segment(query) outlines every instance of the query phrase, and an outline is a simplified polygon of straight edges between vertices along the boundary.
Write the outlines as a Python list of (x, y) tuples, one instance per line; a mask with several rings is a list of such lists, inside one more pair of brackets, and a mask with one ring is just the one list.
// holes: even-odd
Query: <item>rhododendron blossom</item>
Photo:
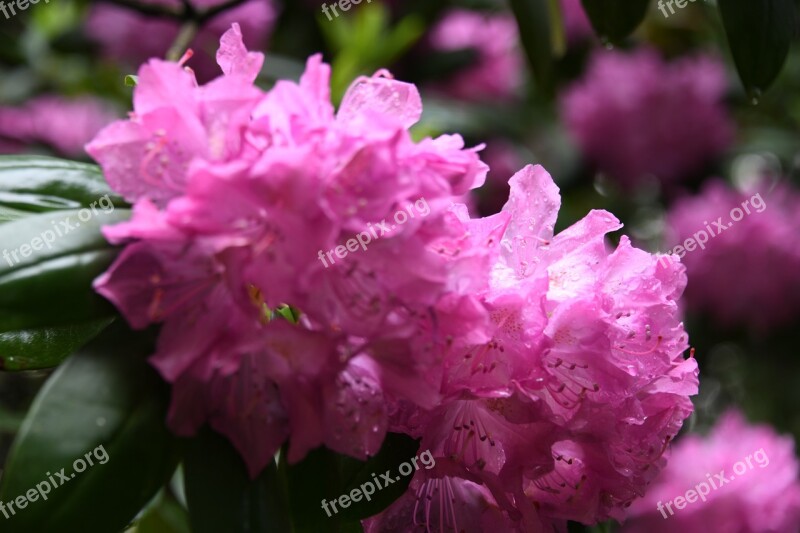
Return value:
[[(607, 248), (605, 235), (622, 227), (612, 214), (596, 210), (569, 229), (553, 235), (561, 197), (544, 168), (528, 166), (511, 178), (511, 198), (501, 214), (473, 220), (455, 200), (483, 183), (488, 169), (457, 134), (414, 142), (408, 130), (421, 116), (421, 100), (415, 86), (393, 80), (386, 71), (354, 81), (337, 111), (330, 102), (328, 66), (313, 55), (299, 83), (280, 81), (266, 94), (253, 85), (264, 56), (246, 51), (236, 25), (223, 36), (217, 58), (224, 75), (201, 87), (183, 66), (154, 59), (140, 69), (131, 118), (108, 126), (88, 147), (114, 189), (136, 204), (131, 221), (104, 229), (109, 241), (126, 246), (114, 264), (94, 285), (138, 328), (163, 323), (153, 363), (174, 389), (168, 424), (180, 435), (193, 435), (205, 422), (231, 439), (255, 477), (287, 440), (292, 463), (320, 445), (361, 459), (377, 453), (389, 429), (420, 438), (436, 457), (436, 467), (418, 472), (407, 495), (367, 524), (368, 530), (388, 531), (438, 523), (461, 530), (493, 521), (512, 531), (542, 531), (569, 518), (587, 523), (621, 515), (664, 465), (663, 453), (692, 408), (688, 397), (697, 391), (697, 364), (682, 355), (689, 344), (675, 304), (686, 283), (683, 266), (633, 248), (625, 236), (614, 250)], [(330, 250), (421, 198), (431, 209), (425, 217), (411, 218), (365, 250), (327, 268), (318, 259), (318, 250)], [(301, 313), (297, 321), (276, 318), (275, 310), (287, 304)]]
[(72, 99), (48, 95), (34, 98), (17, 107), (7, 106), (0, 106), (0, 136), (8, 145), (0, 144), (0, 153), (18, 153), (35, 144), (46, 144), (59, 154), (75, 157), (87, 157), (83, 146), (96, 135), (101, 129), (119, 116), (108, 102), (91, 96), (84, 96)]
[[(450, 242), (461, 238), (461, 229), (442, 223), (453, 198), (483, 183), (487, 168), (458, 135), (413, 142), (407, 129), (421, 116), (421, 102), (415, 86), (391, 80), (385, 73), (355, 81), (336, 114), (329, 97), (329, 67), (313, 56), (299, 84), (281, 81), (266, 94), (252, 85), (264, 56), (246, 51), (237, 25), (223, 37), (218, 60), (225, 75), (201, 87), (180, 64), (154, 60), (141, 68), (131, 119), (109, 125), (87, 148), (103, 168), (112, 187), (136, 204), (132, 221), (105, 230), (111, 242), (128, 244), (117, 261), (95, 286), (115, 303), (135, 328), (161, 321), (164, 325), (153, 362), (174, 388), (170, 424), (179, 434), (192, 434), (206, 420), (233, 440), (256, 475), (286, 437), (290, 436), (292, 461), (323, 443), (335, 450), (363, 458), (378, 451), (387, 427), (385, 393), (433, 407), (438, 400), (437, 358), (434, 352), (410, 349), (418, 341), (417, 324), (439, 302), (485, 282), (480, 249), (460, 257), (450, 253)], [(411, 219), (363, 253), (333, 268), (324, 268), (317, 259), (318, 250), (335, 248), (358, 232), (420, 198), (424, 198), (432, 211), (424, 218)], [(304, 313), (297, 326), (271, 319), (271, 311), (287, 302)]]
[(521, 74), (524, 61), (519, 44), (518, 28), (513, 17), (501, 14), (493, 15), (461, 9), (449, 11), (431, 31), (431, 45), (436, 51), (449, 52), (471, 49), (476, 55), (474, 63), (451, 77), (441, 88), (449, 94), (466, 100), (507, 99), (513, 97), (521, 86), (523, 81)]
[(700, 248), (692, 246), (682, 259), (690, 273), (685, 302), (690, 310), (708, 314), (719, 325), (727, 327), (749, 325), (763, 332), (790, 323), (800, 310), (800, 280), (797, 275), (800, 270), (800, 194), (786, 183), (771, 188), (767, 183), (757, 184), (753, 190), (739, 191), (718, 179), (707, 183), (698, 195), (680, 198), (672, 207), (667, 216), (666, 244), (671, 245), (682, 244), (700, 231), (712, 235)]
[[(750, 425), (738, 411), (730, 411), (723, 415), (707, 437), (691, 435), (680, 441), (673, 449), (669, 465), (649, 489), (645, 497), (634, 504), (629, 510), (624, 533), (671, 533), (677, 531), (692, 533), (715, 531), (730, 533), (778, 533), (800, 531), (800, 465), (795, 455), (795, 444), (791, 436), (780, 436), (768, 425)], [(668, 513), (664, 505), (701, 483), (711, 486), (702, 499), (696, 497), (681, 508), (671, 507)], [(662, 513), (658, 509), (659, 504), (666, 510)]]
[[(673, 260), (661, 265), (654, 256), (632, 247), (626, 236), (614, 250), (607, 249), (603, 235), (622, 227), (612, 214), (598, 210), (556, 236), (552, 235), (560, 202), (557, 188), (542, 167), (526, 167), (511, 179), (511, 196), (502, 213), (482, 220), (462, 220), (472, 238), (492, 251), (493, 264), (490, 285), (481, 292), (481, 306), (489, 312), (488, 338), (448, 337), (444, 343), (446, 372), (442, 385), (443, 402), (433, 411), (401, 403), (396, 406), (395, 429), (410, 432), (437, 456), (435, 469), (418, 473), (413, 486), (418, 505), (401, 500), (367, 525), (398, 523), (425, 523), (427, 516), (441, 517), (449, 528), (459, 531), (482, 531), (479, 519), (464, 520), (496, 505), (523, 531), (547, 531), (553, 523), (569, 519), (589, 524), (611, 517), (618, 518), (665, 464), (663, 453), (693, 407), (688, 397), (697, 393), (697, 364), (681, 355), (688, 348), (676, 301), (686, 283), (683, 266)], [(480, 498), (470, 498), (469, 512), (458, 510), (465, 502), (451, 502), (464, 480), (484, 485), (489, 491)]]
[(733, 140), (734, 126), (723, 103), (728, 84), (723, 63), (709, 56), (686, 57), (670, 63), (665, 62), (655, 51), (643, 49), (630, 53), (603, 50), (595, 53), (584, 78), (572, 85), (561, 97), (561, 111), (566, 127), (588, 161), (623, 185), (629, 187), (638, 185), (648, 176), (655, 176), (667, 187), (689, 177), (722, 153)]

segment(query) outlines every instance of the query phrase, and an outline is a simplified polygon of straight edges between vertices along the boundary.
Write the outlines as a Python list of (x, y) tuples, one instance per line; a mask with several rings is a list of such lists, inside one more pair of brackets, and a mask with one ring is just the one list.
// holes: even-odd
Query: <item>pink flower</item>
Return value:
[(573, 43), (588, 39), (594, 35), (594, 31), (588, 18), (581, 4), (581, 0), (561, 0), (562, 12), (566, 35), (569, 42)]
[(105, 126), (114, 120), (119, 116), (108, 103), (96, 98), (87, 96), (74, 99), (68, 99), (57, 96), (41, 96), (28, 101), (20, 107), (0, 107), (0, 138), (8, 139), (6, 148), (0, 147), (0, 153), (18, 153), (25, 150), (27, 146), (34, 144), (44, 144), (50, 147), (60, 155), (70, 157), (85, 157), (84, 145)]
[[(449, 223), (452, 200), (484, 182), (487, 168), (458, 135), (413, 141), (408, 130), (421, 116), (421, 101), (416, 88), (382, 73), (354, 81), (337, 112), (329, 99), (329, 67), (314, 55), (299, 83), (280, 81), (266, 94), (252, 85), (264, 57), (246, 50), (237, 24), (222, 37), (217, 59), (224, 75), (201, 87), (181, 65), (153, 60), (141, 68), (130, 120), (116, 122), (102, 131), (87, 149), (100, 164), (113, 188), (135, 203), (133, 220), (104, 230), (111, 242), (128, 245), (110, 269), (96, 281), (96, 289), (114, 303), (135, 328), (164, 323), (153, 363), (174, 388), (169, 424), (180, 435), (191, 435), (206, 421), (231, 438), (255, 476), (290, 436), (289, 460), (295, 461), (320, 444), (361, 459), (378, 451), (388, 426), (388, 396), (432, 408), (438, 402), (442, 355), (429, 349), (437, 332), (420, 333), (417, 326), (437, 307), (468, 297), (472, 287), (487, 283), (488, 252), (475, 248), (461, 256), (450, 253), (465, 237), (462, 225)], [(297, 325), (273, 317), (273, 311), (287, 302), (303, 314)], [(467, 328), (486, 319), (481, 315), (459, 324)]]
[[(517, 530), (514, 525), (501, 511), (486, 488), (478, 484), (458, 478), (444, 477), (428, 483), (420, 483), (418, 477), (413, 480), (409, 490), (385, 511), (378, 515), (363, 522), (365, 533), (409, 533), (413, 531), (452, 531), (462, 533), (482, 533), (489, 531), (500, 533), (513, 533)], [(428, 525), (429, 529), (422, 529), (423, 525)], [(420, 501), (428, 501), (424, 506)]]
[[(718, 324), (725, 326), (751, 326), (762, 331), (790, 323), (800, 309), (800, 195), (789, 186), (780, 185), (770, 190), (762, 184), (749, 191), (736, 191), (719, 179), (707, 184), (699, 195), (679, 199), (668, 213), (666, 244), (671, 247), (681, 244), (681, 254), (689, 276), (686, 301), (689, 309), (711, 315)], [(698, 247), (698, 240), (707, 242)]]
[[(116, 61), (123, 61), (130, 65), (137, 65), (153, 57), (164, 57), (179, 32), (179, 22), (164, 18), (156, 18), (140, 14), (128, 8), (104, 4), (92, 5), (87, 20), (87, 32), (94, 39), (99, 42), (105, 55)], [(250, 0), (215, 17), (203, 27), (191, 45), (199, 54), (192, 60), (191, 65), (201, 79), (210, 79), (217, 73), (212, 52), (222, 34), (235, 22), (241, 22), (244, 42), (254, 48), (264, 48), (277, 18), (277, 10), (273, 0)], [(179, 9), (182, 3), (178, 0), (147, 0), (146, 3)], [(224, 3), (220, 0), (192, 0), (192, 5), (202, 9)]]
[[(711, 531), (722, 533), (780, 533), (800, 530), (800, 491), (799, 470), (793, 439), (788, 436), (779, 436), (772, 427), (765, 425), (749, 425), (740, 413), (732, 411), (725, 414), (706, 438), (691, 435), (680, 441), (673, 449), (669, 465), (648, 490), (644, 498), (637, 501), (629, 510), (624, 533), (670, 533), (677, 531), (692, 533)], [(694, 496), (686, 494), (691, 490), (695, 492)], [(679, 496), (683, 501), (675, 501)]]
[(514, 18), (509, 15), (491, 15), (473, 11), (457, 9), (451, 11), (432, 29), (431, 44), (434, 49), (447, 52), (468, 49), (473, 49), (477, 54), (476, 63), (453, 76), (441, 87), (444, 91), (458, 98), (470, 100), (505, 99), (513, 98), (522, 84), (523, 59), (518, 43), (518, 30)]
[(734, 126), (722, 102), (728, 84), (722, 63), (710, 57), (685, 58), (667, 64), (654, 51), (642, 50), (632, 53), (601, 51), (596, 53), (584, 78), (566, 91), (560, 103), (562, 115), (568, 131), (590, 162), (624, 186), (634, 186), (649, 175), (654, 175), (666, 185), (685, 179), (722, 153), (733, 140)]
[[(589, 524), (623, 515), (623, 509), (639, 496), (665, 463), (662, 455), (693, 408), (688, 396), (697, 394), (697, 362), (682, 356), (688, 345), (676, 302), (686, 283), (683, 266), (676, 262), (659, 263), (655, 256), (633, 248), (625, 236), (615, 250), (608, 250), (603, 236), (621, 226), (611, 213), (597, 211), (555, 236), (553, 230), (560, 205), (559, 191), (544, 168), (528, 166), (511, 178), (511, 197), (502, 212), (486, 219), (470, 220), (459, 214), (472, 240), (461, 244), (461, 254), (475, 247), (489, 248), (493, 265), (489, 284), (478, 292), (481, 300), (437, 309), (445, 367), (441, 404), (431, 411), (400, 402), (393, 407), (392, 428), (422, 439), (421, 448), (431, 450), (436, 459), (436, 468), (417, 474), (415, 493), (417, 508), (399, 502), (388, 514), (405, 513), (408, 523), (418, 516), (440, 515), (444, 512), (423, 497), (446, 478), (466, 480), (486, 487), (493, 503), (521, 531), (546, 531), (569, 519)], [(481, 320), (481, 306), (488, 311), (489, 327), (458, 328), (464, 317)], [(477, 508), (469, 503), (460, 524)]]

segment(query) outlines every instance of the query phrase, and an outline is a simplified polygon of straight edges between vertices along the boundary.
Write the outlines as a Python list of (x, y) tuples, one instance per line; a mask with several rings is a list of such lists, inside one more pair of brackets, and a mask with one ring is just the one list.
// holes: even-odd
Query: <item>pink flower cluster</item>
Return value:
[[(764, 331), (790, 323), (800, 311), (800, 279), (797, 274), (800, 270), (800, 194), (785, 183), (770, 189), (764, 182), (751, 191), (739, 191), (719, 180), (708, 182), (698, 195), (683, 197), (674, 204), (667, 216), (667, 243), (672, 244), (681, 243), (709, 226), (715, 234), (703, 247), (686, 254), (682, 261), (686, 265), (689, 277), (686, 299), (689, 309), (708, 314), (721, 326), (751, 325), (758, 330)], [(740, 205), (757, 194), (761, 202), (751, 201), (756, 206), (744, 215)]]
[[(56, 96), (39, 96), (18, 107), (0, 106), (0, 153), (19, 153), (26, 150), (31, 144), (45, 144), (61, 155), (71, 157), (85, 157), (84, 145), (94, 137), (101, 129), (119, 116), (110, 105), (99, 99), (87, 96), (74, 99), (68, 99)], [(6, 144), (1, 143), (5, 138)]]
[[(164, 57), (179, 32), (180, 22), (172, 20), (142, 15), (128, 8), (99, 2), (91, 5), (86, 24), (86, 32), (99, 43), (104, 54), (114, 60), (136, 66), (153, 57)], [(246, 44), (254, 48), (264, 48), (277, 18), (278, 13), (274, 0), (249, 0), (240, 5), (225, 11), (205, 24), (192, 43), (193, 48), (200, 53), (194, 59), (192, 65), (200, 79), (210, 79), (218, 73), (213, 58), (213, 53), (221, 35), (236, 21), (241, 21), (243, 37)], [(176, 8), (181, 8), (181, 0), (145, 0), (140, 3)], [(203, 9), (222, 4), (223, 0), (190, 0), (194, 8)]]
[(514, 18), (507, 14), (492, 15), (470, 10), (458, 9), (449, 12), (431, 31), (431, 45), (436, 50), (447, 52), (468, 49), (472, 49), (478, 54), (476, 63), (451, 77), (442, 87), (444, 91), (458, 98), (468, 100), (506, 99), (513, 98), (522, 85), (523, 58), (519, 43), (518, 29)]
[[(556, 186), (542, 167), (526, 167), (511, 179), (511, 198), (501, 214), (474, 220), (453, 200), (483, 183), (487, 168), (457, 134), (414, 142), (408, 130), (421, 116), (421, 100), (415, 87), (381, 73), (354, 81), (336, 112), (329, 99), (329, 68), (314, 55), (299, 83), (281, 81), (266, 94), (252, 85), (264, 56), (246, 51), (236, 25), (224, 35), (217, 59), (225, 75), (201, 87), (182, 65), (152, 60), (140, 70), (131, 119), (110, 125), (88, 146), (113, 188), (135, 203), (133, 220), (104, 230), (111, 242), (127, 245), (111, 269), (95, 282), (98, 291), (114, 302), (134, 328), (163, 323), (153, 363), (174, 388), (168, 424), (180, 435), (192, 435), (204, 422), (229, 437), (256, 476), (286, 440), (293, 463), (320, 444), (360, 459), (377, 453), (388, 429), (420, 437), (436, 457), (436, 468), (418, 473), (405, 497), (366, 525), (373, 531), (406, 531), (410, 524), (447, 522), (465, 531), (495, 517), (510, 530), (543, 531), (555, 520), (575, 519), (588, 523), (620, 514), (664, 465), (662, 454), (692, 409), (689, 397), (697, 391), (696, 361), (682, 357), (688, 342), (675, 304), (686, 283), (683, 266), (634, 249), (626, 237), (611, 251), (603, 237), (621, 226), (609, 212), (597, 211), (558, 235), (552, 234), (561, 199)], [(425, 198), (431, 213), (412, 219), (336, 268), (324, 268), (316, 257), (418, 198)], [(296, 323), (273, 313), (285, 303), (302, 313)]]
[[(524, 71), (524, 57), (519, 40), (519, 31), (514, 17), (506, 12), (496, 14), (464, 9), (453, 9), (447, 13), (431, 31), (430, 42), (433, 49), (446, 52), (471, 49), (478, 53), (476, 62), (453, 76), (438, 88), (459, 99), (476, 101), (497, 99), (506, 100), (516, 97), (525, 81), (520, 73)], [(593, 30), (579, 0), (561, 0), (564, 28), (568, 42), (574, 44), (587, 39), (593, 35)]]
[[(560, 205), (559, 191), (545, 170), (537, 166), (525, 168), (510, 179), (511, 197), (501, 213), (482, 220), (460, 220), (475, 243), (493, 252), (489, 286), (478, 294), (479, 307), (468, 312), (486, 320), (481, 330), (451, 332), (441, 348), (444, 358), (443, 399), (435, 409), (426, 411), (402, 402), (397, 403), (392, 429), (410, 433), (437, 457), (435, 469), (418, 473), (410, 492), (380, 516), (370, 521), (368, 531), (397, 531), (390, 524), (424, 523), (434, 517), (456, 531), (485, 531), (481, 524), (496, 523), (498, 511), (503, 511), (505, 531), (546, 531), (549, 521), (575, 520), (588, 524), (611, 517), (618, 518), (665, 464), (662, 454), (693, 407), (688, 397), (697, 392), (697, 367), (694, 359), (683, 359), (688, 339), (678, 317), (676, 300), (686, 283), (682, 265), (672, 262), (662, 265), (648, 253), (633, 248), (626, 236), (613, 251), (606, 247), (604, 235), (622, 226), (609, 212), (596, 211), (554, 237), (553, 230)], [(467, 500), (453, 503), (452, 494), (469, 494)], [(452, 311), (464, 316), (469, 309), (462, 306)]]
[(714, 58), (702, 56), (685, 58), (667, 64), (655, 51), (641, 50), (631, 53), (600, 51), (595, 54), (584, 78), (566, 91), (561, 101), (561, 111), (565, 125), (589, 162), (625, 186), (635, 186), (648, 176), (654, 176), (667, 185), (687, 178), (727, 148), (733, 139), (734, 125), (722, 102), (728, 84), (723, 64)]
[[(673, 448), (669, 465), (648, 490), (646, 496), (631, 506), (623, 533), (701, 533), (709, 531), (732, 533), (786, 533), (800, 530), (800, 465), (795, 455), (795, 444), (791, 437), (777, 435), (772, 427), (764, 425), (751, 425), (735, 410), (724, 415), (706, 438), (693, 435), (682, 440)], [(671, 501), (701, 483), (711, 484), (715, 487), (701, 500), (696, 497), (694, 502), (684, 504), (682, 510), (672, 506), (672, 513), (658, 511), (658, 506)]]
[[(266, 94), (253, 85), (264, 56), (245, 50), (237, 24), (223, 38), (217, 59), (225, 75), (201, 87), (180, 64), (154, 60), (140, 69), (132, 119), (111, 124), (86, 148), (103, 168), (112, 187), (136, 204), (132, 221), (105, 230), (112, 243), (130, 243), (112, 268), (97, 283), (97, 289), (115, 303), (135, 328), (162, 321), (164, 326), (153, 362), (174, 387), (170, 424), (179, 434), (191, 434), (206, 420), (236, 443), (255, 475), (290, 435), (292, 461), (320, 445), (361, 458), (378, 452), (388, 424), (384, 395), (388, 393), (433, 407), (439, 399), (434, 352), (413, 350), (419, 325), (444, 298), (448, 303), (485, 281), (478, 276), (486, 252), (464, 249), (462, 228), (445, 223), (451, 199), (482, 183), (488, 169), (458, 135), (413, 142), (407, 129), (421, 116), (421, 100), (415, 87), (380, 75), (355, 81), (335, 114), (329, 95), (329, 67), (313, 56), (299, 84), (282, 81)], [(318, 250), (332, 249), (368, 226), (423, 197), (432, 210), (427, 217), (412, 219), (372, 245), (369, 251), (335, 268), (324, 268), (317, 258)], [(271, 311), (287, 302), (304, 313), (299, 325), (271, 319)]]

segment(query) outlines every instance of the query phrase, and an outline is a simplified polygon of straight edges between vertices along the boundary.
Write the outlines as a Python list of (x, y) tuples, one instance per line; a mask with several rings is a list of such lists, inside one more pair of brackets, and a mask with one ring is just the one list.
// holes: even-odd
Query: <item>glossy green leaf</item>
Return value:
[(27, 212), (12, 208), (6, 207), (0, 205), (0, 224), (11, 221), (20, 219), (30, 214)]
[[(342, 516), (345, 520), (362, 519), (379, 513), (400, 497), (407, 489), (414, 474), (404, 476), (397, 470), (404, 462), (413, 467), (412, 459), (416, 458), (420, 442), (403, 434), (389, 433), (380, 451), (366, 462), (358, 461), (349, 457), (342, 457), (345, 485), (344, 494), (349, 494), (356, 489), (360, 489), (366, 482), (375, 482), (375, 475), (380, 479), (382, 474), (389, 473), (394, 482), (390, 485), (380, 489), (372, 496), (370, 501), (361, 500), (341, 512)], [(417, 459), (418, 468), (424, 468), (423, 464)]]
[(748, 93), (755, 98), (772, 84), (782, 69), (787, 57), (793, 36), (797, 31), (797, 9), (792, 0), (719, 0), (718, 4), (732, 54), (739, 75)]
[(0, 405), (0, 434), (5, 433), (14, 434), (18, 432), (24, 418), (23, 414), (21, 413), (10, 411)]
[(275, 463), (268, 467), (254, 481), (249, 478), (244, 462), (227, 439), (206, 427), (196, 438), (186, 440), (184, 454), (184, 482), (190, 517), (192, 533), (275, 533), (291, 531), (290, 520), (279, 483)]
[[(4, 501), (11, 518), (3, 520), (3, 533), (61, 533), (68, 531), (87, 533), (106, 533), (122, 530), (169, 479), (178, 462), (174, 439), (165, 426), (168, 389), (145, 359), (152, 349), (151, 342), (144, 342), (144, 335), (127, 332), (122, 325), (116, 324), (83, 350), (69, 358), (49, 379), (35, 400), (12, 447), (0, 489), (0, 500)], [(7, 508), (14, 501), (14, 513)], [(30, 498), (22, 507), (22, 497)]]
[(127, 203), (109, 188), (98, 166), (76, 162), (40, 156), (0, 156), (0, 209), (6, 208), (30, 213), (69, 209), (91, 208), (92, 204), (99, 210), (106, 206), (127, 207)]
[(181, 504), (168, 494), (161, 494), (145, 512), (142, 517), (138, 520), (134, 529), (135, 533), (191, 533), (187, 511)]
[[(398, 470), (400, 465), (416, 457), (419, 442), (405, 435), (389, 433), (378, 454), (366, 461), (359, 461), (322, 448), (313, 451), (302, 461), (295, 465), (282, 464), (281, 469), (287, 479), (293, 515), (299, 532), (328, 531), (333, 532), (344, 531), (349, 524), (379, 513), (403, 494), (407, 488), (412, 476), (401, 476)], [(351, 501), (343, 508), (334, 513), (329, 503), (327, 512), (322, 504), (323, 500), (330, 502), (362, 488), (365, 483), (373, 483), (375, 491), (368, 500), (362, 496), (357, 502)], [(387, 473), (393, 481), (390, 485), (377, 489), (374, 478)]]
[(0, 333), (0, 370), (20, 371), (50, 368), (59, 365), (63, 360), (92, 339), (110, 324), (113, 319), (109, 318), (90, 322), (50, 328), (44, 328)]
[(95, 293), (91, 285), (94, 279), (108, 268), (119, 251), (107, 243), (100, 230), (103, 225), (114, 224), (130, 218), (130, 211), (122, 209), (107, 213), (101, 212), (82, 222), (80, 211), (60, 211), (35, 215), (0, 225), (0, 328), (0, 332), (4, 332), (66, 325), (114, 316), (113, 307), (104, 299)]
[(597, 35), (604, 41), (615, 43), (621, 42), (637, 29), (646, 16), (650, 0), (582, 0), (583, 7)]
[(550, 97), (554, 94), (555, 80), (554, 55), (554, 33), (550, 22), (554, 20), (549, 0), (509, 0), (518, 24), (521, 42), (533, 74), (534, 80), (537, 86), (544, 95)]

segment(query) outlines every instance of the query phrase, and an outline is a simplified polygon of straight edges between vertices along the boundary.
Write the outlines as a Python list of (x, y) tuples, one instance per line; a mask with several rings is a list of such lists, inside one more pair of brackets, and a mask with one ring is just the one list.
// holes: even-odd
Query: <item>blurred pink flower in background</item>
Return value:
[[(798, 460), (795, 456), (795, 444), (791, 436), (780, 436), (769, 425), (750, 425), (737, 411), (730, 411), (722, 416), (708, 436), (689, 435), (674, 446), (668, 466), (650, 487), (645, 496), (630, 507), (623, 533), (786, 533), (800, 531), (800, 488)], [(677, 496), (686, 499), (687, 490), (698, 492), (697, 487), (701, 482), (711, 486), (704, 501), (696, 494), (693, 502), (681, 502), (682, 509), (676, 509), (674, 501)], [(663, 506), (670, 501), (673, 515)], [(716, 476), (723, 471), (724, 482)], [(659, 503), (664, 509), (663, 514), (658, 508)], [(700, 492), (706, 492), (706, 488), (700, 488)]]
[(0, 106), (0, 153), (11, 154), (20, 153), (29, 149), (30, 145), (43, 144), (51, 148), (60, 155), (70, 157), (85, 157), (84, 145), (88, 142), (105, 126), (118, 118), (119, 114), (105, 101), (88, 96), (71, 99), (59, 96), (40, 96), (29, 101), (20, 106)]
[[(163, 58), (178, 34), (180, 25), (177, 21), (144, 15), (124, 7), (101, 3), (92, 5), (87, 20), (87, 33), (101, 44), (103, 53), (112, 60), (124, 62), (134, 67), (153, 57)], [(196, 54), (189, 63), (201, 81), (214, 77), (218, 72), (214, 57), (221, 36), (234, 21), (240, 23), (245, 44), (252, 49), (265, 49), (277, 17), (277, 11), (274, 0), (250, 0), (215, 17), (204, 26), (190, 45)], [(192, 4), (200, 9), (222, 4), (223, 0), (192, 0)], [(142, 3), (157, 4), (177, 8), (181, 6), (181, 0), (146, 0)]]
[(466, 68), (455, 74), (439, 88), (451, 95), (467, 100), (509, 99), (514, 96), (522, 84), (523, 58), (518, 45), (518, 29), (514, 18), (507, 14), (494, 14), (459, 9), (450, 11), (431, 31), (431, 44), (434, 49), (447, 52), (472, 48), (478, 53), (477, 63)]
[[(706, 184), (699, 195), (681, 198), (673, 206), (667, 216), (666, 244), (671, 249), (699, 232), (709, 233), (708, 242), (687, 253), (682, 259), (687, 268), (689, 280), (685, 301), (691, 310), (707, 313), (720, 324), (726, 326), (750, 326), (761, 331), (790, 322), (800, 309), (800, 193), (782, 184), (769, 191), (765, 186), (746, 192), (737, 191), (720, 179)], [(741, 206), (748, 201), (749, 215)], [(710, 237), (709, 227), (715, 236)]]
[(684, 179), (721, 154), (734, 139), (734, 124), (722, 101), (728, 85), (724, 64), (709, 56), (686, 57), (668, 64), (655, 51), (643, 50), (631, 53), (601, 50), (596, 52), (583, 79), (566, 90), (560, 101), (561, 113), (566, 127), (588, 161), (624, 186), (635, 186), (647, 175), (655, 175), (666, 186)]
[(564, 25), (567, 39), (571, 44), (591, 37), (594, 33), (592, 26), (581, 4), (581, 0), (561, 0)]

